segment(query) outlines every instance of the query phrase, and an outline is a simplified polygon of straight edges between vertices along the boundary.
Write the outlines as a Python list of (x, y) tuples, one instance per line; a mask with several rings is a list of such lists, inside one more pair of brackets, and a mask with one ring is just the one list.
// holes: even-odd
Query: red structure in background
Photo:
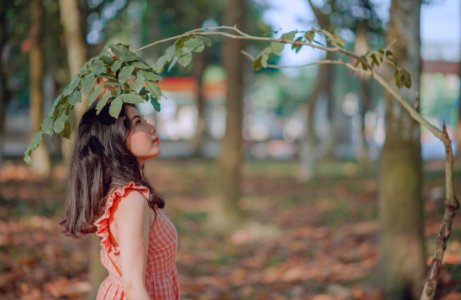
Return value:
[[(159, 83), (160, 88), (165, 91), (182, 92), (189, 92), (195, 94), (197, 91), (198, 85), (196, 80), (192, 77), (164, 77)], [(223, 79), (219, 81), (209, 82), (204, 82), (204, 93), (205, 99), (210, 100), (214, 99), (218, 97), (225, 95), (226, 89), (226, 83)]]
[(460, 65), (458, 62), (440, 61), (431, 61), (425, 60), (424, 59), (422, 68), (424, 73), (433, 73), (454, 74), (459, 74), (459, 71)]

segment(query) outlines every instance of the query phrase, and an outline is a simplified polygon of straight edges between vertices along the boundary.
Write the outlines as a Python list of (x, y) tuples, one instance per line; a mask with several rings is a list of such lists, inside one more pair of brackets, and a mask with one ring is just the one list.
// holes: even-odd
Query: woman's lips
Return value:
[(154, 138), (152, 143), (159, 143), (159, 139), (160, 138), (156, 137)]

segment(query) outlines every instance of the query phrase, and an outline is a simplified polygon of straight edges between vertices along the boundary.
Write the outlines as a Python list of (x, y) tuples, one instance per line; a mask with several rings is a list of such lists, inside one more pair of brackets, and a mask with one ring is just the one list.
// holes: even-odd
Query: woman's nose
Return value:
[(149, 124), (150, 128), (150, 132), (154, 134), (156, 133), (156, 126), (151, 124)]

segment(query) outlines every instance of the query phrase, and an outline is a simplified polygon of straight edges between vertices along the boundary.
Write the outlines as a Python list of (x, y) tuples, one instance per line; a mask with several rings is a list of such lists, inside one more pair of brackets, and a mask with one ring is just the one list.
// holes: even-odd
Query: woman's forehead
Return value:
[(131, 119), (135, 116), (137, 115), (140, 116), (140, 114), (136, 107), (130, 105), (126, 105), (125, 108), (125, 112), (128, 118)]

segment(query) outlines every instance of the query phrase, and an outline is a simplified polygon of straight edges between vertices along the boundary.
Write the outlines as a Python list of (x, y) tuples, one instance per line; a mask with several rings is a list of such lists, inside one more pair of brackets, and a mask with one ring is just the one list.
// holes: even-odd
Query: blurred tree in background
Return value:
[[(2, 54), (6, 46), (7, 36), (7, 24), (6, 20), (7, 10), (7, 2), (3, 0), (0, 4), (0, 149), (3, 149), (4, 142), (5, 120), (6, 115), (5, 112), (7, 101), (9, 97), (9, 91), (7, 83), (7, 77), (4, 58)], [(3, 151), (0, 151), (0, 166), (3, 161)]]
[[(44, 113), (43, 112), (44, 107), (43, 102), (44, 95), (43, 94), (44, 62), (44, 58), (42, 45), (43, 35), (43, 19), (44, 11), (41, 0), (34, 0), (30, 3), (31, 17), (31, 25), (29, 36), (29, 40), (30, 46), (29, 50), (30, 70), (30, 110), (31, 132), (37, 132), (40, 128)], [(46, 146), (42, 142), (32, 156), (33, 161), (31, 167), (34, 172), (44, 177), (49, 175), (51, 170), (49, 155)]]
[[(392, 96), (386, 93), (386, 105), (385, 142), (381, 152), (379, 182), (379, 210), (381, 225), (380, 258), (379, 283), (383, 284), (386, 292), (386, 297), (390, 299), (416, 299), (422, 291), (425, 269), (425, 250), (423, 230), (422, 169), (420, 134), (420, 125), (412, 119), (408, 113), (392, 100)], [(390, 20), (387, 36), (387, 43), (395, 42), (393, 49), (394, 57), (397, 63), (405, 68), (410, 72), (412, 79), (412, 87), (408, 89), (403, 89), (398, 92), (417, 108), (419, 99), (414, 95), (419, 95), (421, 70), (420, 37), (420, 18), (421, 0), (393, 0), (391, 5)]]
[[(326, 64), (318, 66), (318, 74), (312, 92), (306, 102), (306, 133), (301, 145), (300, 156), (300, 169), (298, 175), (299, 180), (307, 181), (315, 177), (315, 161), (319, 158), (336, 158), (336, 144), (337, 136), (335, 120), (337, 106), (341, 105), (341, 96), (337, 92), (337, 78), (344, 80), (344, 73), (338, 72), (336, 66)], [(309, 6), (313, 12), (318, 26), (340, 35), (346, 33), (355, 36), (354, 43), (349, 43), (348, 48), (355, 48), (356, 53), (364, 55), (372, 47), (384, 46), (384, 25), (375, 8), (376, 4), (368, 0), (354, 0), (342, 1), (332, 0), (326, 1), (321, 5), (316, 5), (310, 0), (306, 0)], [(371, 84), (368, 80), (359, 77), (359, 87), (360, 137), (357, 157), (359, 161), (366, 162), (368, 155), (365, 133), (365, 116), (373, 102), (371, 91)], [(324, 125), (326, 134), (320, 140), (316, 135), (314, 118), (316, 109), (316, 103), (321, 100), (326, 102), (327, 110)], [(334, 54), (328, 51), (324, 59), (329, 60), (334, 59)], [(324, 144), (321, 149), (317, 146), (320, 142)], [(322, 150), (320, 155), (319, 150)]]
[[(228, 230), (235, 227), (242, 220), (242, 213), (238, 205), (241, 190), (242, 158), (243, 108), (244, 98), (244, 81), (245, 77), (244, 60), (241, 51), (245, 49), (243, 40), (226, 39), (223, 43), (222, 48), (222, 60), (226, 74), (227, 87), (226, 92), (226, 119), (225, 134), (220, 145), (220, 151), (218, 157), (218, 175), (217, 182), (219, 186), (218, 194), (214, 204), (215, 206), (211, 216), (211, 220), (213, 228), (223, 230)], [(226, 0), (224, 25), (231, 26), (235, 26), (242, 30), (247, 29), (246, 0)]]

